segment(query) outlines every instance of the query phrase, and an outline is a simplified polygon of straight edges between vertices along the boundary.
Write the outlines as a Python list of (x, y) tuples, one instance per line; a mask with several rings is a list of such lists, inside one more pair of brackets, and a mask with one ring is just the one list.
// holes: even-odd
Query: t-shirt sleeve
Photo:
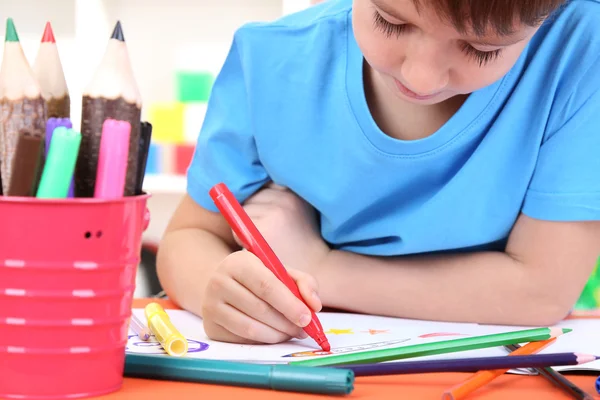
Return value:
[(550, 116), (548, 128), (539, 152), (537, 163), (523, 206), (523, 212), (532, 218), (557, 221), (575, 221), (600, 220), (600, 76), (599, 72), (600, 63), (597, 59), (586, 70), (576, 84), (568, 88), (568, 94), (560, 99), (555, 99), (555, 104), (561, 104), (555, 115)]
[(241, 203), (268, 181), (268, 176), (260, 161), (255, 144), (246, 75), (250, 68), (247, 54), (245, 61), (242, 34), (239, 29), (235, 34), (231, 48), (221, 69), (215, 80), (208, 103), (205, 118), (197, 140), (195, 152), (187, 172), (187, 192), (193, 200), (203, 207), (216, 213), (217, 209), (209, 195), (210, 188), (220, 182), (224, 182)]

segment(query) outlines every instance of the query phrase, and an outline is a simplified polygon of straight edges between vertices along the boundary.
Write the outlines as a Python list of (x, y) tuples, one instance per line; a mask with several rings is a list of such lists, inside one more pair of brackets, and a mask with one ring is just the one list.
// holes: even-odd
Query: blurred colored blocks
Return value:
[(161, 150), (160, 145), (155, 143), (151, 143), (149, 148), (146, 167), (145, 173), (146, 175), (151, 174), (159, 174), (161, 171)]
[(214, 80), (213, 74), (209, 72), (199, 71), (180, 71), (176, 73), (177, 100), (184, 103), (197, 102), (207, 102), (209, 98)]
[(185, 144), (181, 145), (177, 145), (175, 149), (175, 164), (174, 173), (178, 175), (187, 175), (187, 170), (192, 160), (194, 153), (195, 149), (195, 145), (189, 144)]
[(207, 103), (185, 103), (184, 110), (184, 138), (185, 142), (190, 143), (196, 143), (206, 114), (207, 107)]
[(159, 143), (180, 143), (184, 141), (184, 112), (185, 108), (183, 104), (178, 102), (173, 102), (171, 103), (155, 103), (150, 106), (150, 120), (153, 124), (152, 141)]

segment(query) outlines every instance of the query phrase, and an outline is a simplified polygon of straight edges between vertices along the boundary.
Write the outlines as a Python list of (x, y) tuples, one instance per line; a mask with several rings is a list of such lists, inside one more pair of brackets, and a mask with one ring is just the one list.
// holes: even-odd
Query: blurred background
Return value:
[(134, 73), (143, 99), (142, 118), (153, 123), (153, 141), (146, 172), (145, 190), (152, 194), (149, 207), (152, 216), (150, 225), (144, 236), (145, 247), (144, 262), (139, 272), (136, 296), (147, 296), (158, 290), (152, 270), (152, 249), (160, 238), (176, 205), (186, 189), (185, 173), (193, 152), (195, 140), (200, 130), (211, 86), (228, 52), (235, 30), (245, 23), (253, 21), (270, 21), (306, 8), (319, 0), (24, 0), (0, 0), (3, 22), (9, 17), (13, 18), (26, 56), (33, 65), (46, 22), (52, 25), (71, 99), (71, 117), (74, 127), (80, 128), (81, 114), (81, 96), (101, 60), (117, 20), (121, 21)]

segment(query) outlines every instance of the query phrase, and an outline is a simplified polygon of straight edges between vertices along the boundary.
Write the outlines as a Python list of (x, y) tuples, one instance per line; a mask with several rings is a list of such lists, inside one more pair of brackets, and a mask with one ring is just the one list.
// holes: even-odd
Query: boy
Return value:
[(499, 324), (550, 325), (565, 317), (577, 299), (594, 266), (600, 247), (600, 60), (600, 2), (591, 0), (488, 1), (482, 0), (332, 0), (272, 23), (249, 24), (236, 32), (230, 53), (215, 83), (193, 161), (188, 171), (188, 193), (173, 216), (159, 249), (158, 271), (163, 287), (177, 303), (203, 317), (208, 336), (221, 341), (272, 343), (305, 336), (301, 328), (309, 322), (308, 310), (251, 253), (242, 250), (208, 195), (209, 188), (222, 180), (233, 191), (295, 279), (308, 306), (318, 311), (322, 305), (357, 312), (412, 318)]

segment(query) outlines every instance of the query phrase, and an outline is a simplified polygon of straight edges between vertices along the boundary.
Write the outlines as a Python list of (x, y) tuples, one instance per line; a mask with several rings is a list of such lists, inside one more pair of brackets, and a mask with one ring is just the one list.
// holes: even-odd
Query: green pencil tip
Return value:
[(6, 24), (6, 30), (5, 41), (8, 42), (19, 42), (19, 38), (12, 18), (8, 18)]
[(573, 329), (569, 328), (563, 328), (562, 330), (563, 334), (565, 334), (571, 332), (572, 332)]

